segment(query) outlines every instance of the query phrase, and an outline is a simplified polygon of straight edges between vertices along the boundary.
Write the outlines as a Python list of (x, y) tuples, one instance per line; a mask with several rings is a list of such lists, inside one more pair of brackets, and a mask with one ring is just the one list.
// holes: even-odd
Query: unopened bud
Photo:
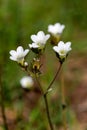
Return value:
[(28, 65), (28, 63), (26, 62), (24, 62), (24, 66), (27, 67)]

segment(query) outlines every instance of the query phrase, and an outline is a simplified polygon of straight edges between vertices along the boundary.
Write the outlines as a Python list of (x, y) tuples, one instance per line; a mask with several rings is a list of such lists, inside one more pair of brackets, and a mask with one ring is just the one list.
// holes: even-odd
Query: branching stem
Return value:
[[(42, 86), (39, 81), (37, 75), (38, 74), (35, 74), (35, 78), (38, 84), (38, 86), (40, 90), (44, 100), (46, 109), (47, 116), (50, 128), (50, 130), (54, 130), (52, 122), (50, 116), (49, 108), (48, 103), (47, 97), (48, 91), (52, 86), (55, 80), (59, 74), (60, 70), (61, 70), (62, 64), (60, 62), (60, 66), (59, 66), (57, 71), (54, 77), (53, 78), (53, 79), (47, 88), (45, 94), (42, 87)], [(26, 70), (24, 71), (27, 71), (28, 75), (29, 75), (28, 71)]]
[(61, 69), (62, 65), (61, 62), (56, 73), (52, 80), (47, 89), (47, 91), (51, 88), (55, 80), (59, 74), (59, 73)]

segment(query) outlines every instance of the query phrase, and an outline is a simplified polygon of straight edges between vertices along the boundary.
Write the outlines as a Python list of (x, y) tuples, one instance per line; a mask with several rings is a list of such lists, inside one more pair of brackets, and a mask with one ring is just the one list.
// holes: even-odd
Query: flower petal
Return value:
[(71, 42), (67, 42), (65, 45), (65, 49), (68, 51), (72, 50), (71, 47)]
[(43, 31), (39, 31), (37, 34), (38, 37), (44, 37), (45, 35)]
[(30, 49), (26, 49), (24, 52), (24, 56), (26, 56), (28, 54), (29, 50)]
[(45, 41), (45, 35), (43, 31), (39, 31), (37, 34), (37, 38), (39, 43), (44, 43)]
[(58, 47), (62, 48), (63, 46), (64, 48), (64, 44), (65, 45), (63, 41), (61, 41), (58, 43)]
[(54, 46), (53, 49), (54, 51), (58, 53), (59, 51), (59, 50), (58, 46)]
[(37, 36), (35, 35), (31, 35), (31, 39), (33, 42), (37, 42)]
[(22, 46), (19, 46), (17, 49), (17, 53), (23, 53), (24, 50)]
[(28, 47), (33, 48), (38, 48), (39, 46), (35, 43), (33, 43), (28, 45), (30, 46)]
[(46, 41), (50, 38), (50, 34), (47, 34), (45, 37)]
[(10, 59), (14, 61), (16, 61), (18, 60), (14, 57), (10, 56)]
[(71, 46), (71, 42), (67, 42), (66, 45), (68, 48)]
[(16, 55), (16, 51), (15, 50), (11, 50), (9, 53), (11, 54), (9, 55), (15, 56)]

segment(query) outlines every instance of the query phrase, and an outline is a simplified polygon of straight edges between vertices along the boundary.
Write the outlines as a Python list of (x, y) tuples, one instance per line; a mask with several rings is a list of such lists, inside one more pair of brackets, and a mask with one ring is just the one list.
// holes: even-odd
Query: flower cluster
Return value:
[[(36, 36), (34, 33), (31, 37), (30, 37), (32, 41), (33, 42), (29, 44), (29, 48), (24, 50), (22, 46), (18, 46), (16, 50), (12, 50), (8, 53), (10, 53), (10, 59), (17, 62), (20, 66), (27, 74), (29, 76), (24, 76), (20, 81), (20, 83), (23, 89), (28, 90), (35, 90), (31, 88), (35, 87), (33, 86), (36, 85), (40, 91), (42, 96), (43, 96), (45, 105), (46, 107), (47, 116), (49, 123), (50, 129), (52, 130), (54, 129), (51, 121), (50, 116), (48, 104), (47, 95), (51, 90), (52, 92), (52, 86), (60, 71), (63, 63), (66, 59), (68, 55), (72, 48), (71, 47), (71, 42), (64, 42), (60, 40), (62, 33), (65, 27), (66, 26), (59, 23), (56, 23), (56, 24), (48, 26), (48, 33), (50, 34), (46, 34), (42, 31), (37, 32)], [(38, 79), (41, 73), (41, 66), (42, 68), (41, 58), (42, 54), (44, 54), (47, 42), (48, 42), (49, 39), (49, 43), (53, 44), (52, 49), (55, 53), (57, 57), (60, 64), (59, 65), (55, 75), (54, 75), (52, 80), (50, 84), (47, 86), (45, 90), (44, 90), (42, 85)], [(31, 62), (30, 63), (26, 62), (26, 59), (25, 59), (27, 55), (30, 51), (31, 49), (31, 52), (35, 53), (34, 57), (33, 57)], [(62, 90), (62, 98), (63, 96), (62, 108), (65, 109), (66, 105), (64, 97), (64, 89), (63, 87)], [(62, 124), (65, 124), (66, 120), (65, 122)], [(35, 80), (35, 84), (34, 82)], [(62, 86), (64, 87), (64, 85)]]
[[(11, 50), (10, 53), (10, 59), (17, 62), (17, 63), (21, 65), (21, 67), (25, 68), (25, 70), (27, 70), (28, 64), (25, 60), (26, 55), (28, 54), (31, 49), (34, 53), (38, 54), (37, 55), (37, 58), (34, 58), (32, 66), (32, 69), (31, 69), (33, 73), (37, 73), (40, 72), (40, 66), (41, 68), (40, 59), (40, 55), (43, 54), (44, 50), (45, 50), (46, 44), (50, 37), (51, 41), (51, 43), (53, 43), (54, 44), (53, 49), (57, 56), (61, 64), (62, 63), (63, 63), (71, 50), (71, 42), (67, 42), (65, 43), (62, 41), (60, 41), (60, 37), (65, 27), (65, 25), (61, 25), (60, 23), (57, 23), (53, 25), (49, 25), (48, 28), (48, 32), (51, 34), (45, 34), (43, 31), (39, 31), (36, 35), (34, 34), (30, 36), (32, 37), (30, 37), (32, 41), (31, 45), (30, 43), (29, 45), (29, 49), (25, 49), (25, 51), (22, 46), (17, 47), (16, 52), (15, 50)], [(21, 84), (25, 89), (25, 87), (29, 87), (33, 85), (33, 80), (29, 77), (25, 77), (21, 80)]]

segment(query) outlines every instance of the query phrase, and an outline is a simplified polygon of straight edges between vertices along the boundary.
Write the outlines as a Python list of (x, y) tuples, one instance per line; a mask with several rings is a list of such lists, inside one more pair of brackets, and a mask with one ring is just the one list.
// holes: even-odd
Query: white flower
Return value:
[(24, 76), (20, 81), (21, 86), (24, 88), (30, 88), (34, 85), (34, 81), (33, 81), (32, 77), (28, 76)]
[(65, 43), (62, 41), (60, 41), (57, 46), (54, 46), (53, 49), (56, 53), (58, 53), (60, 58), (65, 58), (70, 50), (71, 50), (71, 42), (67, 42)]
[(46, 43), (50, 36), (49, 34), (45, 35), (46, 34), (42, 31), (40, 31), (36, 34), (38, 35), (31, 35), (31, 38), (33, 42), (32, 44), (29, 44), (29, 47), (32, 48), (38, 48), (43, 49)]
[(10, 53), (11, 56), (10, 57), (11, 60), (16, 61), (19, 63), (23, 63), (24, 59), (24, 57), (28, 54), (29, 50), (29, 49), (24, 50), (22, 46), (19, 46), (15, 52), (15, 50), (11, 50)]
[(61, 34), (63, 31), (65, 27), (65, 25), (61, 25), (60, 23), (57, 23), (53, 25), (49, 25), (48, 28), (48, 32), (52, 34), (53, 35)]

